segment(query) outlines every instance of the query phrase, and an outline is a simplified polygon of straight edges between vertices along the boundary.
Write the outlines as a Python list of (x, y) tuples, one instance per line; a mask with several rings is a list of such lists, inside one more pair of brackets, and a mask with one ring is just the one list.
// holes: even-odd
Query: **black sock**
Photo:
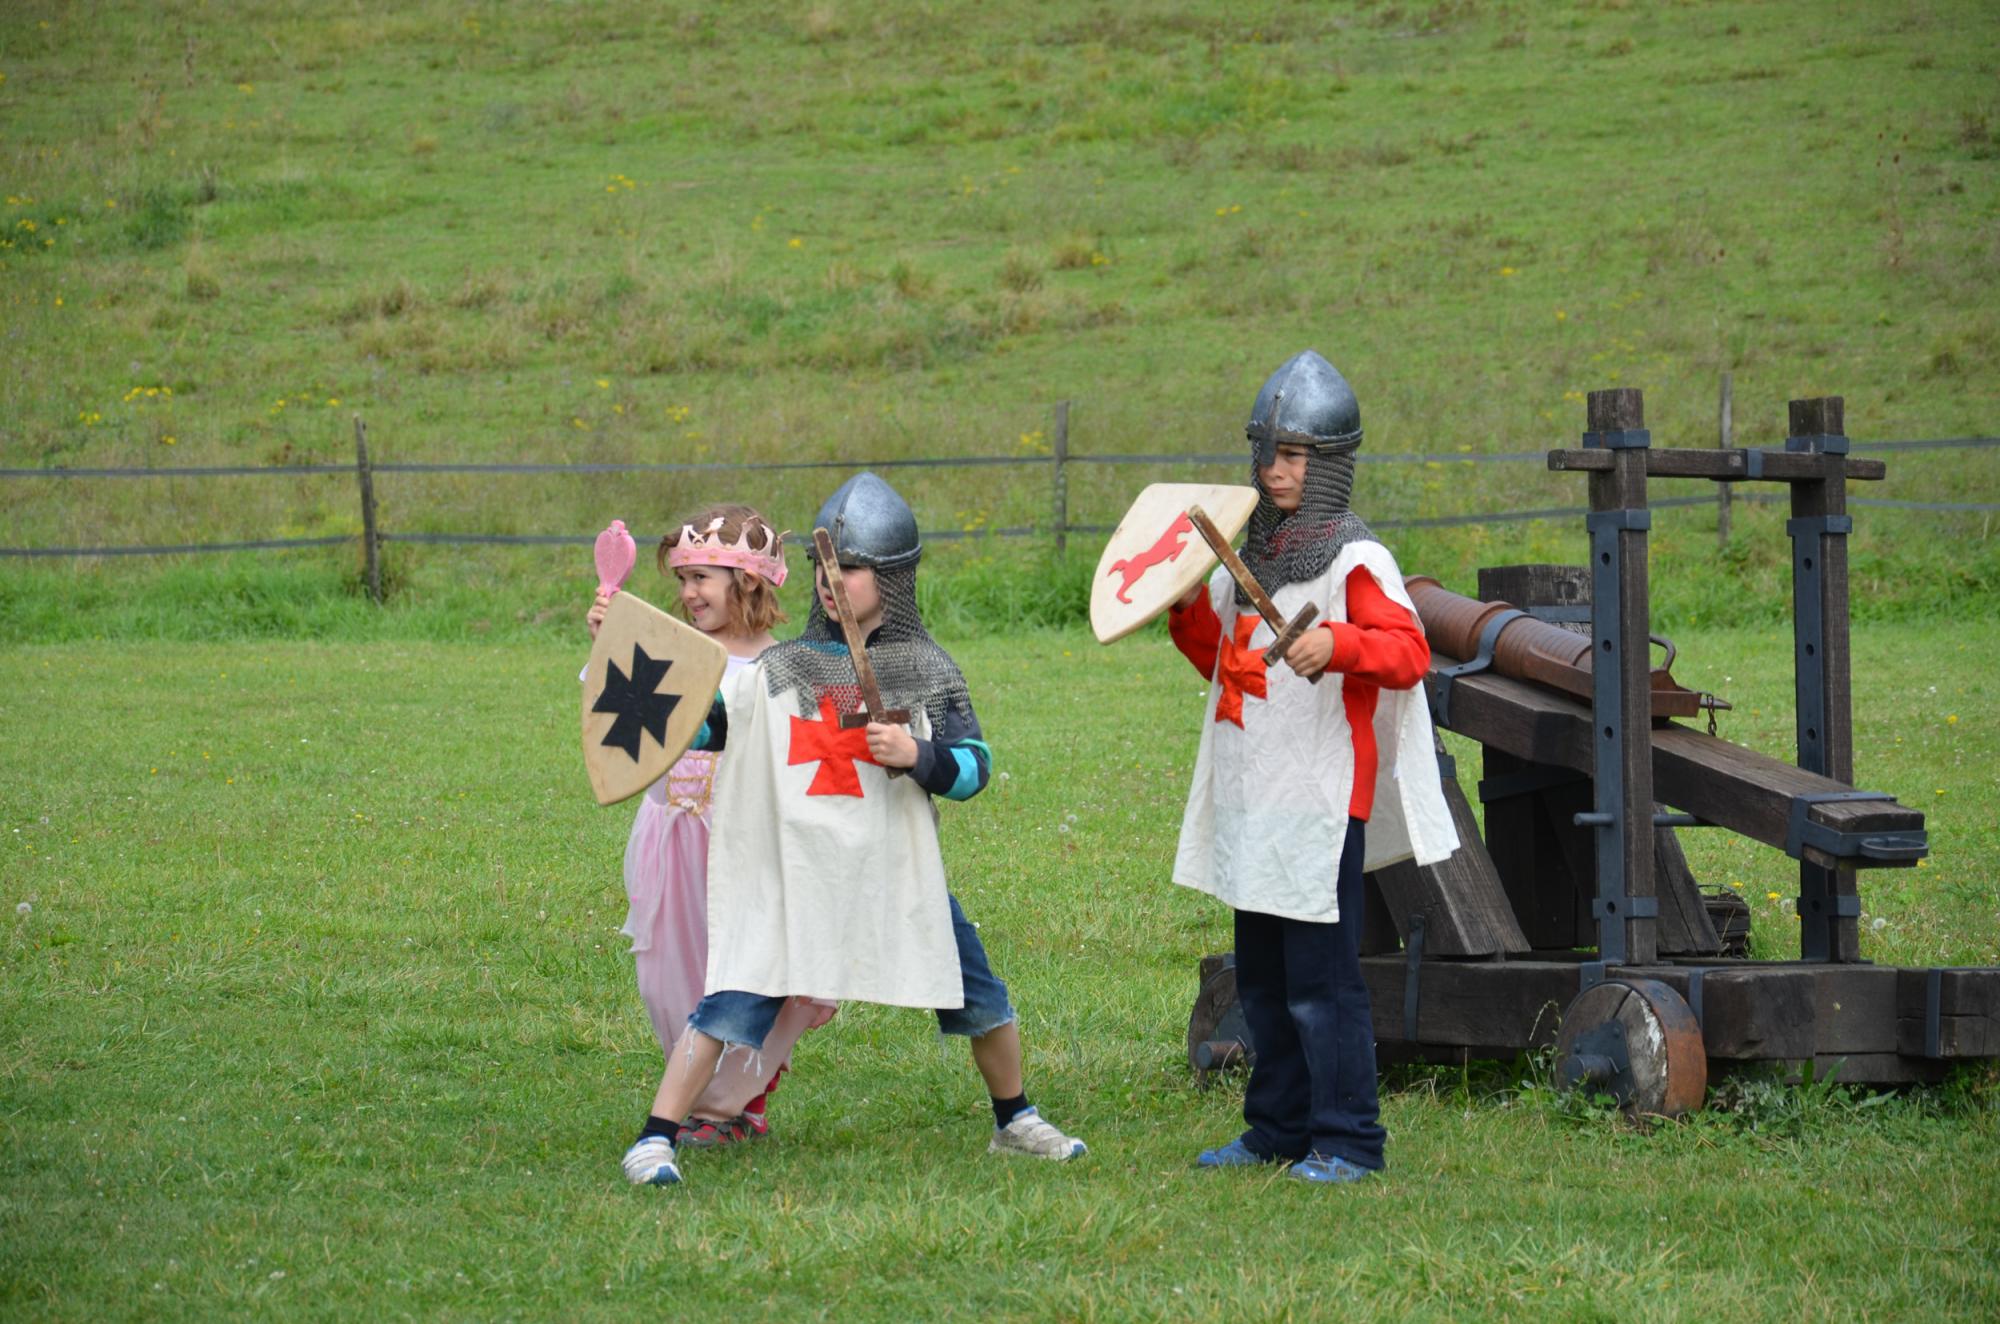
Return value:
[(671, 1143), (677, 1145), (681, 1124), (650, 1114), (637, 1139), (642, 1140), (652, 1136), (664, 1136)]
[(1022, 1093), (1009, 1099), (994, 1098), (991, 1100), (997, 1128), (1004, 1128), (1022, 1112), (1030, 1107), (1026, 1094)]

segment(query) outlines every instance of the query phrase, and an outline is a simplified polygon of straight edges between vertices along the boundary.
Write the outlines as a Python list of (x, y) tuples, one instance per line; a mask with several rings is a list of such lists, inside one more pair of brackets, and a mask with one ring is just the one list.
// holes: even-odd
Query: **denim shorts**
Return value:
[[(1004, 982), (994, 975), (977, 932), (954, 897), (949, 897), (954, 936), (958, 952), (965, 1005), (961, 1008), (936, 1010), (941, 1033), (977, 1038), (1016, 1019)], [(787, 998), (736, 991), (722, 991), (704, 996), (688, 1021), (694, 1029), (727, 1045), (761, 1049)]]

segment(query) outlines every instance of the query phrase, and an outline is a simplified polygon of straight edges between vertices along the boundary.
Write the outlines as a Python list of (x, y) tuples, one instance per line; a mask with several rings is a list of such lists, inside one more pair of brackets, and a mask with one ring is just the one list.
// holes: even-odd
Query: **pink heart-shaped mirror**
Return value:
[(595, 563), (599, 578), (598, 593), (607, 596), (614, 594), (620, 589), (636, 564), (636, 544), (622, 520), (613, 520), (609, 527), (599, 534), (595, 543)]

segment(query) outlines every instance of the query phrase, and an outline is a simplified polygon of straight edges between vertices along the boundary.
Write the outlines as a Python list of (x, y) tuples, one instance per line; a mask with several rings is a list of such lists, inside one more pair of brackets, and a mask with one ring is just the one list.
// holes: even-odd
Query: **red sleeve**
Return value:
[(1349, 675), (1384, 689), (1407, 690), (1419, 684), (1429, 667), (1430, 651), (1423, 630), (1411, 612), (1388, 597), (1365, 567), (1357, 567), (1348, 577), (1346, 585), (1347, 622), (1328, 622), (1335, 644), (1326, 670)]
[(1221, 638), (1221, 624), (1214, 611), (1209, 592), (1205, 589), (1193, 604), (1184, 610), (1170, 609), (1168, 621), (1170, 636), (1177, 647), (1206, 679), (1213, 677)]

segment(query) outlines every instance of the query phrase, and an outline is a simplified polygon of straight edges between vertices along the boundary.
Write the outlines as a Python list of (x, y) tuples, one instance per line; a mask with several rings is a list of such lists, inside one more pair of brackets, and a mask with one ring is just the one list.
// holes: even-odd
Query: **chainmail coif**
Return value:
[[(956, 709), (962, 722), (970, 724), (972, 715), (967, 684), (952, 658), (927, 634), (917, 606), (915, 587), (917, 566), (876, 569), (876, 584), (883, 606), (882, 621), (866, 648), (886, 707), (926, 711), (932, 734), (943, 729), (946, 712)], [(824, 611), (815, 591), (804, 630), (797, 638), (776, 645), (761, 655), (769, 695), (775, 698), (796, 689), (801, 717), (817, 718), (822, 699), (831, 698), (837, 712), (853, 712), (861, 707), (860, 689), (842, 630)]]
[[(1279, 509), (1267, 494), (1253, 458), (1251, 476), (1260, 496), (1249, 522), (1242, 559), (1258, 583), (1271, 593), (1282, 585), (1309, 581), (1320, 577), (1348, 543), (1374, 538), (1366, 523), (1349, 508), (1359, 436), (1354, 440), (1313, 447), (1309, 455), (1298, 508), (1290, 514)], [(1239, 584), (1235, 597), (1240, 606), (1249, 607), (1252, 601)]]

